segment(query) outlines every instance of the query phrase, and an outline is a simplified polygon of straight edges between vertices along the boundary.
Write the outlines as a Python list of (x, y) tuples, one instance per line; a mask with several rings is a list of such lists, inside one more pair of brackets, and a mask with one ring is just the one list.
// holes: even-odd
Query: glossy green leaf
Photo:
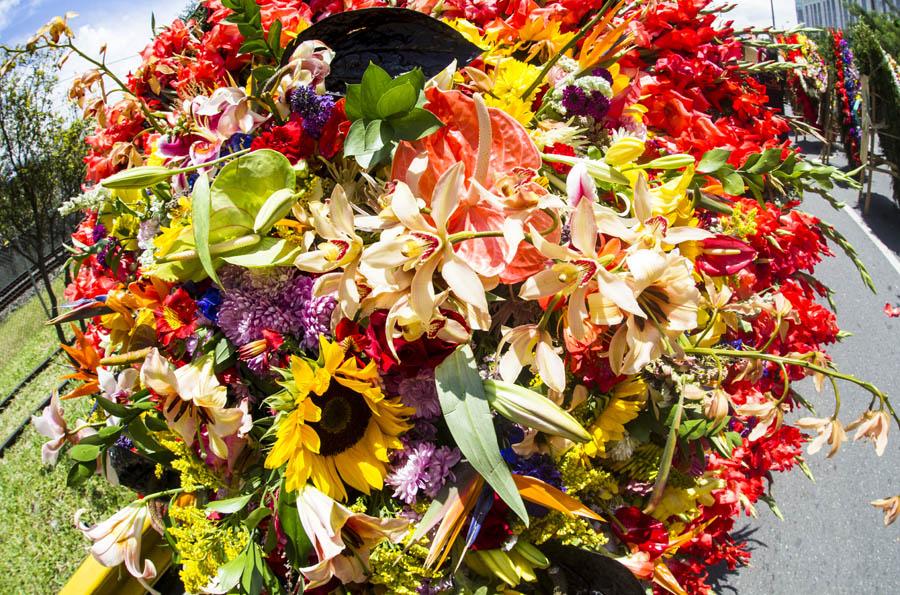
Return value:
[(416, 101), (418, 97), (418, 91), (409, 82), (404, 82), (399, 85), (394, 85), (383, 94), (378, 100), (376, 106), (376, 111), (379, 118), (387, 119), (395, 115), (408, 112), (415, 107)]
[(727, 162), (731, 152), (725, 149), (718, 148), (706, 152), (702, 157), (696, 169), (697, 173), (703, 174), (707, 174), (719, 171)]
[(527, 526), (529, 518), (508, 467), (501, 456), (490, 410), (473, 354), (469, 346), (459, 348), (435, 369), (435, 382), (442, 411), (449, 429), (460, 450), (472, 466), (523, 521)]
[(737, 173), (733, 173), (726, 177), (722, 181), (724, 191), (729, 194), (736, 196), (741, 196), (744, 192), (745, 188), (743, 179), (741, 175)]
[(91, 462), (96, 460), (100, 453), (100, 446), (93, 444), (78, 444), (70, 449), (68, 453), (69, 456), (72, 460), (80, 462)]
[(298, 566), (305, 564), (312, 547), (311, 543), (301, 524), (296, 503), (296, 493), (289, 493), (282, 488), (277, 505), (280, 526), (288, 541), (287, 553), (291, 562)]
[(272, 514), (272, 510), (265, 507), (260, 507), (251, 512), (244, 521), (245, 526), (249, 529), (253, 529), (264, 519)]
[(432, 134), (442, 127), (443, 123), (431, 112), (422, 108), (414, 108), (409, 113), (397, 118), (391, 118), (390, 123), (394, 131), (394, 136), (401, 140), (413, 141)]
[(290, 266), (302, 250), (299, 246), (283, 239), (266, 237), (256, 244), (247, 248), (221, 256), (225, 262), (246, 268), (263, 268), (277, 266)]
[(219, 567), (217, 574), (217, 578), (216, 582), (219, 588), (225, 592), (230, 592), (239, 582), (246, 566), (246, 550), (227, 563)]
[(250, 494), (240, 496), (211, 502), (206, 506), (206, 510), (227, 514), (231, 514), (237, 512), (245, 507), (254, 495)]
[(66, 481), (67, 487), (75, 487), (81, 485), (94, 475), (96, 469), (96, 465), (93, 461), (89, 464), (84, 462), (76, 462), (69, 470)]

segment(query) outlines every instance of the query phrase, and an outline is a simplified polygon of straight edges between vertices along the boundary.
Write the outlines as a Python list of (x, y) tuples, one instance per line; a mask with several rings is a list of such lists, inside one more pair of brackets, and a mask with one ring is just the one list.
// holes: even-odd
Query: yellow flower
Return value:
[(494, 84), (490, 95), (485, 97), (485, 104), (502, 109), (525, 126), (529, 125), (534, 115), (531, 109), (534, 92), (523, 100), (521, 97), (541, 71), (538, 67), (511, 58), (501, 61), (497, 66), (494, 73)]
[(604, 410), (596, 419), (588, 430), (592, 437), (592, 441), (584, 445), (584, 450), (587, 455), (593, 457), (599, 456), (604, 458), (606, 451), (606, 444), (611, 441), (622, 440), (625, 436), (625, 425), (635, 419), (643, 408), (646, 402), (647, 389), (643, 381), (639, 379), (634, 379), (620, 384), (615, 388), (613, 397)]
[(277, 439), (265, 462), (266, 468), (278, 468), (285, 464), (286, 490), (295, 491), (311, 480), (317, 488), (332, 498), (344, 501), (348, 498), (345, 484), (367, 494), (373, 489), (381, 489), (387, 472), (388, 450), (403, 447), (398, 437), (412, 426), (405, 420), (414, 410), (402, 405), (398, 398), (387, 398), (382, 392), (375, 362), (370, 362), (361, 369), (355, 357), (346, 357), (341, 345), (321, 338), (320, 359), (314, 362), (295, 356), (291, 358), (290, 370), (283, 371), (285, 392), (275, 396), (272, 402), (280, 412), (275, 423)]

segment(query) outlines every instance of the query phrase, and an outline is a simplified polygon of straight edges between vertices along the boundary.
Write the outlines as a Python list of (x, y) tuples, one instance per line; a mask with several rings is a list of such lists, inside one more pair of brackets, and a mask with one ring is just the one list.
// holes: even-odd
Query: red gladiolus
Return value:
[(725, 235), (718, 235), (713, 238), (709, 238), (701, 241), (701, 253), (696, 260), (697, 267), (706, 274), (713, 276), (719, 276), (732, 275), (743, 269), (753, 262), (757, 255), (753, 247), (741, 241)]
[(634, 546), (640, 551), (645, 552), (653, 558), (657, 558), (665, 551), (669, 544), (669, 534), (664, 524), (656, 519), (644, 513), (638, 507), (631, 506), (618, 508), (614, 514), (619, 523), (610, 523), (612, 530), (619, 539), (629, 545)]

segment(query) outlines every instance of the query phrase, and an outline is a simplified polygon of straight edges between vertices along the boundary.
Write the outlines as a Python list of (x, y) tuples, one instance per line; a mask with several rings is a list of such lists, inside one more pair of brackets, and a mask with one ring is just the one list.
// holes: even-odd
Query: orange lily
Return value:
[(97, 393), (100, 387), (96, 369), (100, 363), (100, 355), (91, 343), (79, 329), (73, 323), (72, 328), (75, 335), (75, 340), (72, 346), (61, 344), (61, 348), (69, 355), (75, 370), (72, 374), (64, 375), (61, 379), (79, 380), (84, 383), (60, 398), (64, 400)]

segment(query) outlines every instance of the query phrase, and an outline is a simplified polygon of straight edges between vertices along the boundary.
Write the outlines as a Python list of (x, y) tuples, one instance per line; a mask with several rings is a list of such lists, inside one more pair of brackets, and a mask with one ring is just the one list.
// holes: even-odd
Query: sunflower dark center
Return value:
[(364, 434), (371, 416), (371, 412), (364, 398), (360, 394), (334, 382), (330, 388), (323, 396), (313, 396), (313, 402), (322, 409), (321, 421), (309, 424), (317, 433), (320, 439), (320, 455), (325, 456), (330, 456), (338, 454), (348, 449), (358, 442)]

